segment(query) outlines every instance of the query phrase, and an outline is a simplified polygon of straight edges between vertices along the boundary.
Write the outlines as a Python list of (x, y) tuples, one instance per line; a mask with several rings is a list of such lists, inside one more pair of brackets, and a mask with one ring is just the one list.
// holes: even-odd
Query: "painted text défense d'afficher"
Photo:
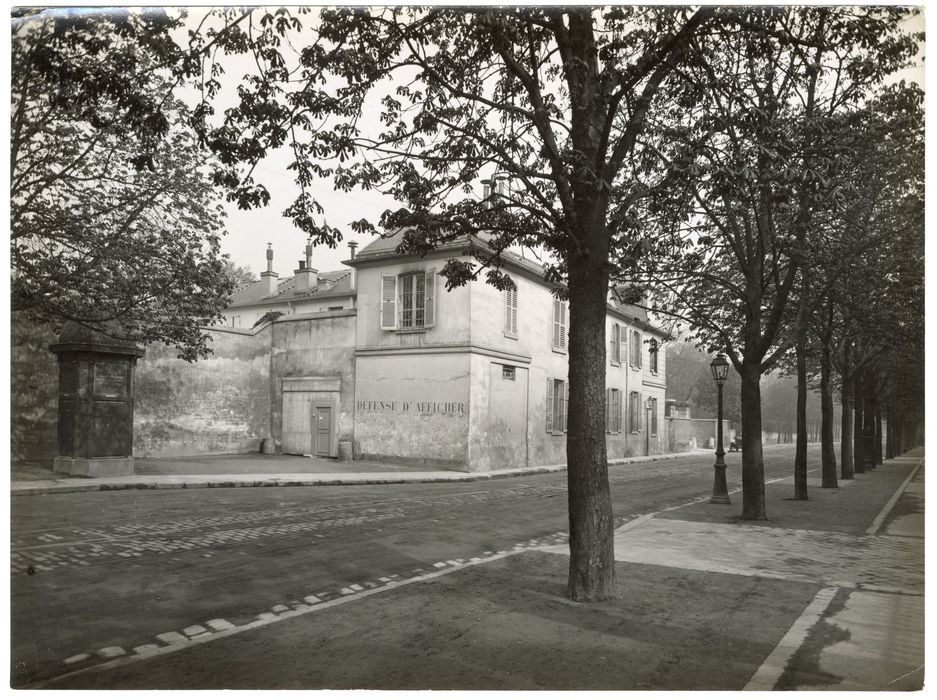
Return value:
[(465, 414), (465, 402), (397, 401), (380, 401), (358, 400), (356, 404), (357, 411), (384, 412), (401, 412), (405, 413), (414, 412), (420, 414)]

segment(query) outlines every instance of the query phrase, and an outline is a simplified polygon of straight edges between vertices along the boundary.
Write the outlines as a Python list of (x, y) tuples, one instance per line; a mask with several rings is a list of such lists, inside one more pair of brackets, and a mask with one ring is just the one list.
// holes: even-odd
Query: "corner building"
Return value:
[[(375, 241), (350, 258), (343, 270), (319, 272), (312, 267), (311, 245), (292, 276), (281, 279), (273, 269), (273, 250), (267, 249), (267, 270), (233, 294), (222, 324), (208, 329), (213, 355), (191, 365), (178, 359), (173, 348), (152, 344), (136, 365), (132, 452), (135, 457), (159, 458), (258, 452), (353, 458), (477, 472), (565, 463), (568, 394), (567, 305), (555, 299), (539, 264), (507, 251), (502, 259), (516, 287), (502, 292), (480, 281), (447, 291), (441, 272), (448, 259), (465, 259), (468, 246), (485, 247), (482, 239), (460, 239), (422, 258), (398, 254), (399, 236)], [(609, 458), (660, 453), (667, 441), (663, 421), (665, 383), (664, 352), (657, 352), (666, 335), (648, 323), (646, 313), (638, 307), (610, 303), (607, 310), (607, 434)], [(56, 340), (17, 322), (13, 338), (12, 451), (15, 459), (50, 459), (58, 455), (56, 425), (57, 363), (47, 346)]]
[[(396, 253), (399, 236), (374, 241), (347, 263), (357, 271), (357, 304), (354, 388), (354, 452), (357, 459), (396, 462), (477, 472), (565, 463), (568, 394), (567, 303), (554, 298), (540, 265), (510, 252), (503, 254), (503, 266), (516, 288), (502, 291), (480, 281), (447, 291), (440, 272), (448, 259), (464, 257), (467, 246), (485, 246), (479, 239), (455, 241), (421, 258)], [(664, 444), (663, 418), (665, 385), (664, 353), (659, 351), (666, 335), (648, 322), (646, 312), (635, 306), (610, 303), (607, 312), (607, 429), (609, 458), (660, 453)]]

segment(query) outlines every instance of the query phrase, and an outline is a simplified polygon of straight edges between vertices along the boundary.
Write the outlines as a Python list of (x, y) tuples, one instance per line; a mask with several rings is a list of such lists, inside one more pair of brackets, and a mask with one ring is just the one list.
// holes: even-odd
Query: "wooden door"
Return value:
[(331, 455), (332, 441), (332, 410), (330, 406), (321, 405), (317, 405), (315, 410), (316, 422), (316, 455), (327, 457)]

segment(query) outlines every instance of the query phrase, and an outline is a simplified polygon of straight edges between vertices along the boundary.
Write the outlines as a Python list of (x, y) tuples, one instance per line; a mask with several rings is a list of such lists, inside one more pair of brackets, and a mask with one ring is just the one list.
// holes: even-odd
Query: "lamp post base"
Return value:
[(728, 494), (726, 478), (726, 466), (724, 462), (720, 463), (719, 459), (714, 466), (714, 481), (713, 492), (710, 501), (711, 504), (732, 504)]

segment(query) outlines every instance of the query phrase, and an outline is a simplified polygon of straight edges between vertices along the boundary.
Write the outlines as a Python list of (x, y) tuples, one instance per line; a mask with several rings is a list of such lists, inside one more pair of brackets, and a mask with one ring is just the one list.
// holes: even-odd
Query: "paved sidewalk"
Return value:
[[(128, 476), (83, 478), (57, 474), (46, 468), (30, 467), (13, 468), (10, 494), (16, 496), (112, 490), (153, 489), (316, 486), (331, 485), (467, 482), (564, 471), (566, 464), (548, 465), (537, 467), (497, 470), (489, 472), (465, 472), (426, 469), (410, 466), (358, 461), (345, 463), (289, 456), (232, 455), (195, 458), (138, 460), (138, 473)], [(674, 459), (696, 455), (699, 451), (608, 460), (610, 466)]]
[[(818, 520), (804, 508), (804, 527), (797, 529), (770, 524), (714, 522), (691, 518), (695, 513), (720, 513), (710, 504), (675, 510), (657, 517), (638, 518), (617, 530), (615, 544), (615, 560), (750, 577), (815, 583), (824, 586), (746, 686), (746, 690), (828, 689), (833, 690), (914, 690), (922, 688), (924, 675), (924, 457), (891, 459), (874, 471), (844, 484), (837, 495), (847, 495), (840, 510), (829, 510)], [(892, 494), (883, 492), (882, 483), (903, 476), (911, 465), (913, 469), (872, 519), (866, 511), (868, 529), (849, 532), (830, 531), (825, 520)], [(714, 519), (730, 520), (737, 517), (738, 503)], [(816, 480), (810, 484), (814, 497), (828, 497), (829, 492), (820, 494)], [(769, 491), (790, 485), (790, 480), (769, 486)]]

